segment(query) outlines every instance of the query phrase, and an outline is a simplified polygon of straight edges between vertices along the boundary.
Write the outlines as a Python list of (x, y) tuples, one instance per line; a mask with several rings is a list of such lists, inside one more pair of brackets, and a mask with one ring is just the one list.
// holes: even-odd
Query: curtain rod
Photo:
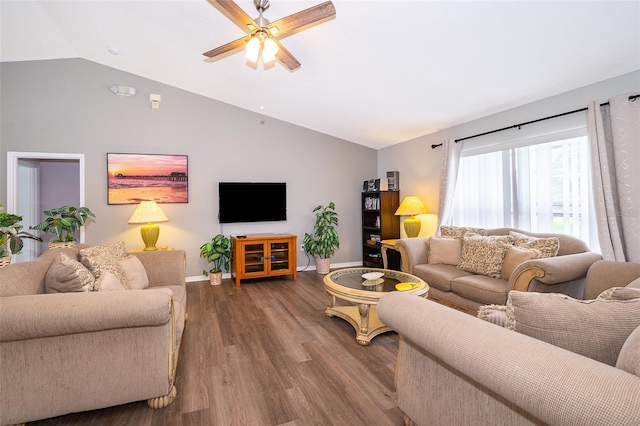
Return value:
[[(515, 128), (519, 128), (522, 126), (539, 122), (547, 120), (588, 110), (588, 108), (583, 108), (538, 119), (514, 125), (470, 136), (454, 140), (457, 143), (466, 140), (478, 137), (511, 129)], [(640, 97), (640, 95), (633, 95), (628, 98), (631, 101), (635, 101), (636, 98)], [(430, 148), (434, 149), (443, 145), (442, 143), (438, 144), (432, 144)], [(609, 105), (609, 101), (604, 103), (600, 104), (600, 106), (604, 106)]]

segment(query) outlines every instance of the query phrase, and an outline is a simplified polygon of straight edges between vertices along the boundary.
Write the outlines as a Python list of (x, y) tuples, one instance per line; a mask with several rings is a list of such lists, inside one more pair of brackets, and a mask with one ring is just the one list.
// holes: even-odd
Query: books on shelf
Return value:
[(378, 197), (365, 197), (364, 208), (366, 210), (379, 210), (380, 208), (380, 198)]

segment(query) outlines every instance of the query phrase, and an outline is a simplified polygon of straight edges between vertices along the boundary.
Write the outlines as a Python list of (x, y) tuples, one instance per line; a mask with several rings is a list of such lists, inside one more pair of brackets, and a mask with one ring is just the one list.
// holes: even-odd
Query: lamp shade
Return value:
[(130, 218), (128, 222), (130, 224), (136, 224), (154, 222), (165, 222), (169, 220), (168, 218), (161, 209), (155, 201), (142, 201), (138, 206)]
[(428, 214), (429, 210), (425, 207), (421, 200), (416, 196), (406, 196), (394, 214), (400, 216), (413, 216), (419, 214)]

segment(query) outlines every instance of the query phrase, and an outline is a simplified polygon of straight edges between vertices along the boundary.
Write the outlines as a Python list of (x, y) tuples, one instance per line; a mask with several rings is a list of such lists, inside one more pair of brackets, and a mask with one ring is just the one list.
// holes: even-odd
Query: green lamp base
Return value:
[(421, 220), (416, 218), (415, 216), (412, 216), (404, 221), (404, 228), (408, 238), (413, 238), (419, 236), (421, 225)]

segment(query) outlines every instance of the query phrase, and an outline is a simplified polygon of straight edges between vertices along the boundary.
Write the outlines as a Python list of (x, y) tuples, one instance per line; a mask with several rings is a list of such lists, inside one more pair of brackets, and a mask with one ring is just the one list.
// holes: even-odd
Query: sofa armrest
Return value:
[(395, 248), (400, 252), (402, 261), (402, 271), (406, 273), (411, 273), (415, 265), (428, 263), (428, 251), (429, 249), (428, 238), (405, 238), (397, 240)]
[(161, 250), (163, 251), (141, 252), (137, 252), (133, 253), (141, 262), (145, 268), (149, 281), (149, 287), (159, 287), (185, 284), (186, 270), (186, 254), (184, 250)]
[(114, 329), (163, 325), (168, 323), (172, 314), (172, 299), (170, 291), (159, 290), (140, 290), (44, 294), (17, 296), (0, 298), (0, 342), (8, 342), (91, 332)]
[[(393, 292), (382, 297), (377, 307), (378, 316), (384, 323), (398, 332), (401, 338), (420, 348), (424, 358), (433, 357), (456, 373), (447, 376), (450, 381), (462, 380), (481, 385), (539, 419), (548, 424), (601, 424), (634, 425), (640, 424), (640, 377), (519, 333), (495, 325), (414, 295), (400, 292)], [(418, 357), (414, 357), (411, 371), (421, 368)], [(440, 392), (449, 389), (449, 383), (439, 383)], [(481, 404), (473, 398), (466, 398), (464, 404)]]
[(530, 283), (534, 278), (546, 285), (552, 285), (580, 279), (586, 277), (587, 272), (592, 264), (597, 261), (603, 259), (599, 253), (592, 252), (579, 253), (540, 259), (535, 259), (524, 262), (516, 267), (510, 276), (509, 283), (511, 289), (519, 291), (528, 291)]

